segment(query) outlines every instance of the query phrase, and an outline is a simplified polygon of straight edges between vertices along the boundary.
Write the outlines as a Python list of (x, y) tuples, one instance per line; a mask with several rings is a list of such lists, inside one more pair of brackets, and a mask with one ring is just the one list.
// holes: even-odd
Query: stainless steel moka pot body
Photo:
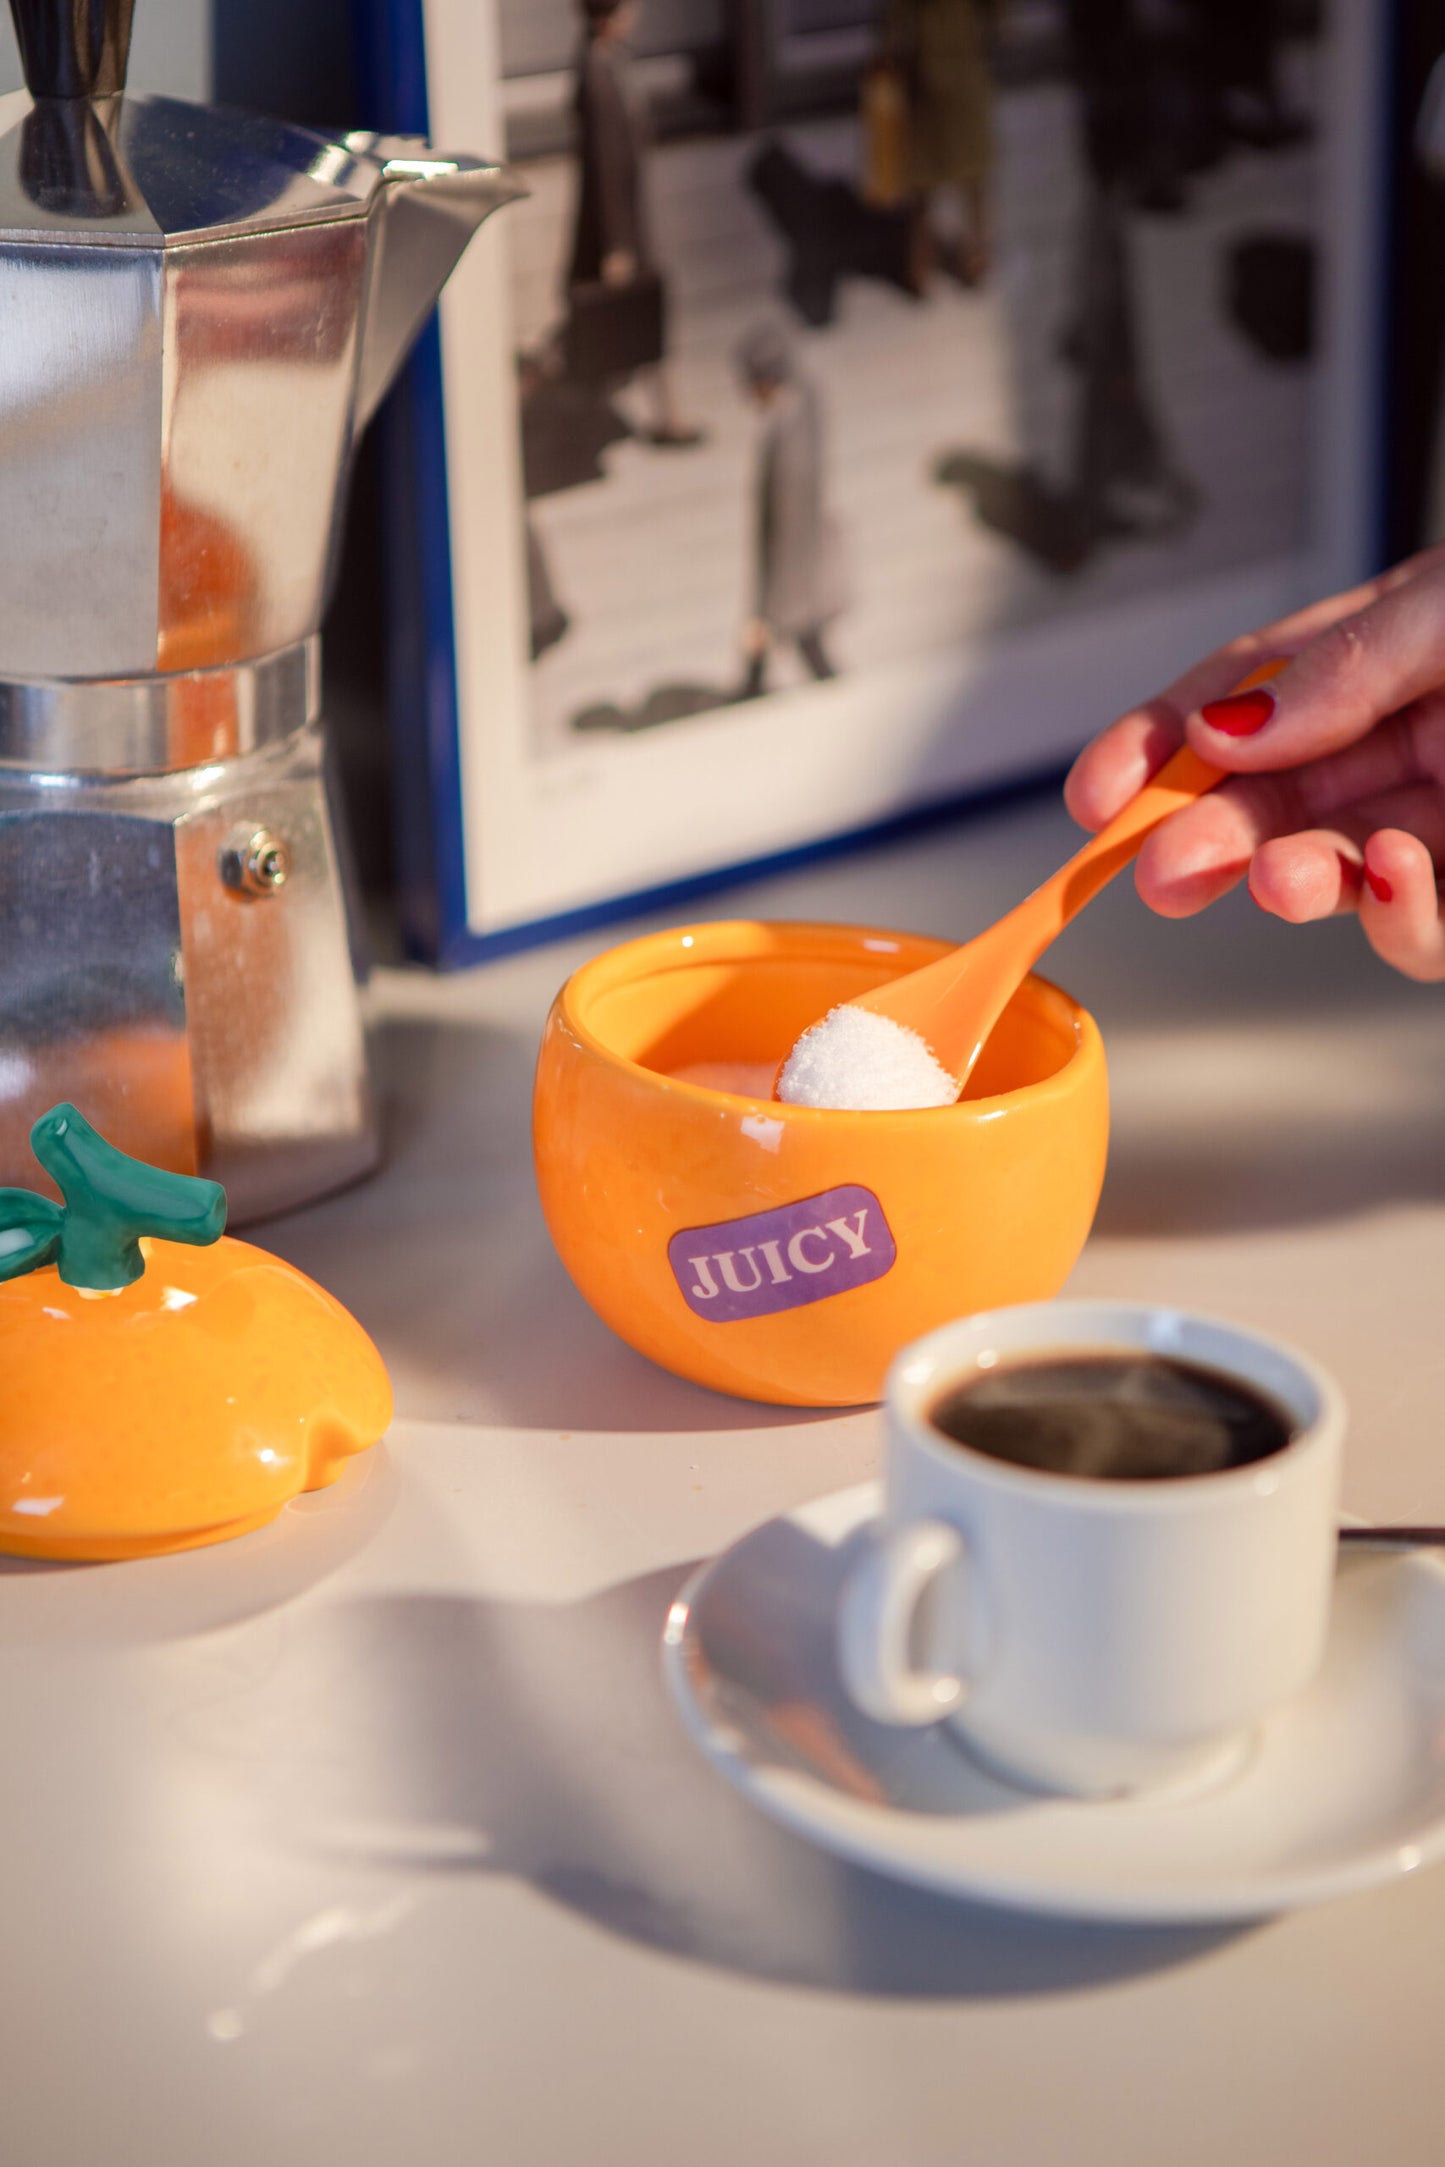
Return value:
[(332, 577), (353, 446), (479, 222), (520, 190), (504, 170), (407, 140), (319, 134), (237, 113), (123, 93), (132, 0), (11, 0), (29, 92), (0, 99), (0, 1185), (32, 1182), (29, 1124), (54, 1101), (72, 1099), (115, 1144), (149, 1160), (224, 1181), (235, 1220), (258, 1217), (337, 1187), (374, 1163), (375, 1135), (344, 905), (322, 779), (318, 630)]

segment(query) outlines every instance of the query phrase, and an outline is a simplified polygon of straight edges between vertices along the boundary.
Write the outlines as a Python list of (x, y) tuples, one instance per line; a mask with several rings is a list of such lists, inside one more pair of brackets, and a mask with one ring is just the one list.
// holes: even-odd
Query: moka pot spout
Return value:
[(528, 193), (518, 176), (504, 165), (433, 151), (422, 138), (384, 138), (359, 132), (346, 138), (347, 148), (381, 165), (384, 184), (370, 211), (373, 229), (368, 295), (362, 334), (356, 409), (357, 431), (365, 425), (399, 370), (447, 280), (479, 225), (495, 210)]

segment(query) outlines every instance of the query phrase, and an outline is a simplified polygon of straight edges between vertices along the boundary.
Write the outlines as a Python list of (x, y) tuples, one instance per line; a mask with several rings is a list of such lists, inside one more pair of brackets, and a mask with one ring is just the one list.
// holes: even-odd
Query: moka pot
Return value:
[(333, 139), (275, 121), (123, 91), (133, 0), (11, 0), (29, 90), (0, 100), (0, 1185), (28, 1182), (30, 1122), (57, 1100), (73, 1100), (114, 1144), (152, 1162), (224, 1181), (236, 1222), (299, 1203), (361, 1174), (375, 1161), (375, 1133), (343, 900), (323, 784), (318, 631), (335, 566), (352, 449), (476, 226), (521, 190), (504, 168), (365, 133)]

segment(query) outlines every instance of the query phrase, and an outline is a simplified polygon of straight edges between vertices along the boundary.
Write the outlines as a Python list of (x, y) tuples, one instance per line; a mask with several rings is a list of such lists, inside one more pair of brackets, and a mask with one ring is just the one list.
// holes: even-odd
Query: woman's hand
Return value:
[[(1128, 802), (1185, 738), (1204, 759), (1232, 771), (1233, 779), (1174, 816), (1150, 837), (1137, 860), (1136, 883), (1145, 902), (1166, 917), (1198, 912), (1244, 878), (1260, 906), (1295, 924), (1353, 909), (1380, 957), (1413, 979), (1445, 979), (1445, 938), (1439, 881), (1445, 866), (1445, 545), (1439, 545), (1363, 586), (1236, 640), (1193, 668), (1159, 697), (1119, 718), (1081, 753), (1065, 786), (1068, 808), (1083, 826), (1095, 831)], [(1265, 688), (1231, 699), (1233, 688), (1263, 661), (1283, 654), (1290, 665)]]

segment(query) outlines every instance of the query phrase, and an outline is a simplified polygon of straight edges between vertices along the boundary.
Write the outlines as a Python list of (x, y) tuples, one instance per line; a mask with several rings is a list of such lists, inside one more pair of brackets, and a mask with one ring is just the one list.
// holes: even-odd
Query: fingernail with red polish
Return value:
[(1256, 688), (1206, 703), (1200, 708), (1202, 719), (1213, 729), (1233, 737), (1253, 736), (1269, 721), (1277, 705), (1275, 695), (1267, 689)]
[(1391, 883), (1384, 877), (1367, 866), (1365, 876), (1372, 894), (1379, 902), (1388, 904), (1393, 898), (1393, 889)]

